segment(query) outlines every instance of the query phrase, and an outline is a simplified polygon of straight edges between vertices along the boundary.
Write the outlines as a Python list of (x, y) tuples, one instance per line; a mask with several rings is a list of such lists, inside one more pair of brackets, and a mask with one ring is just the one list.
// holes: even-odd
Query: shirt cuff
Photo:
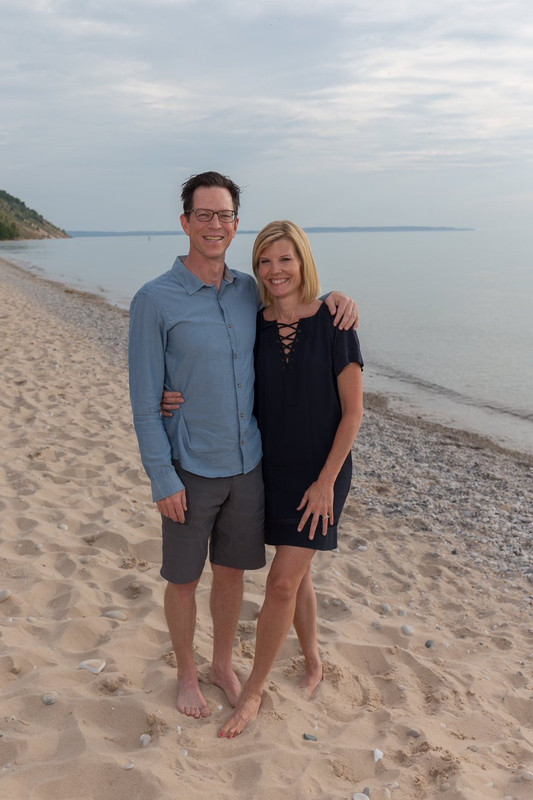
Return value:
[(165, 471), (160, 473), (156, 476), (151, 476), (152, 490), (152, 498), (154, 502), (158, 501), (177, 493), (185, 488), (174, 467), (170, 465)]

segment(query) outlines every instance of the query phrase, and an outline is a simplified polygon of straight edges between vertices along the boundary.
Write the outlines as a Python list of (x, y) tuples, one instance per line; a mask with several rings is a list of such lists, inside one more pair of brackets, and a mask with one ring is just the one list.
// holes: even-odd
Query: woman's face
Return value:
[(288, 239), (281, 239), (266, 247), (262, 252), (258, 261), (258, 278), (274, 299), (288, 298), (292, 296), (299, 297), (302, 293), (302, 283), (301, 262), (292, 241)]

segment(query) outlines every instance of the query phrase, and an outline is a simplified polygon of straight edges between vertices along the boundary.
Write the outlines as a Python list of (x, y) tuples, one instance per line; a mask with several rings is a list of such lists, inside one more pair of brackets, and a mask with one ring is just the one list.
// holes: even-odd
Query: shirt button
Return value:
[(238, 383), (237, 386), (238, 388), (242, 388), (242, 384), (240, 383)]
[(234, 354), (234, 359), (237, 359), (238, 357), (238, 355), (236, 354)]
[(232, 326), (232, 324), (230, 323), (226, 326), (229, 328), (233, 327)]
[(240, 415), (241, 418), (244, 418), (245, 415), (244, 412), (241, 412)]

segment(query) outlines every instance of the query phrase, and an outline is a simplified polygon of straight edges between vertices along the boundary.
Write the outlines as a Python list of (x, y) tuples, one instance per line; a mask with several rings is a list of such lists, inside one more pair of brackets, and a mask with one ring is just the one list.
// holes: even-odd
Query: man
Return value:
[[(161, 575), (166, 581), (165, 612), (177, 662), (179, 712), (196, 718), (209, 716), (210, 709), (200, 689), (192, 648), (196, 617), (195, 593), (209, 549), (212, 572), (210, 607), (213, 620), (213, 660), (208, 679), (224, 691), (230, 703), (235, 706), (242, 687), (232, 667), (232, 649), (242, 601), (244, 569), (260, 569), (265, 563), (263, 536), (264, 505), (261, 472), (261, 440), (253, 412), (253, 354), (256, 314), (260, 303), (252, 276), (227, 269), (224, 256), (237, 231), (240, 189), (232, 180), (214, 171), (190, 177), (182, 186), (183, 211), (179, 220), (189, 239), (189, 254), (177, 258), (171, 270), (143, 286), (132, 300), (129, 349), (131, 402), (143, 465), (152, 483), (152, 496), (162, 516), (163, 552)], [(163, 388), (181, 391), (186, 399), (178, 415), (162, 418), (160, 404)], [(356, 317), (355, 304), (336, 293), (326, 301), (339, 320), (347, 306), (350, 326)]]

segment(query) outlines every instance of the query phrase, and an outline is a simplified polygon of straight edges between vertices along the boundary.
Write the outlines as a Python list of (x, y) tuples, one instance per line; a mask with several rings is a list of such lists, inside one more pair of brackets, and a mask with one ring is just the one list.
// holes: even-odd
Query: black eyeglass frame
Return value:
[[(237, 211), (227, 209), (218, 211), (214, 211), (210, 209), (200, 208), (194, 208), (184, 213), (187, 215), (194, 214), (197, 221), (206, 222), (210, 222), (216, 213), (219, 223), (226, 224), (234, 222), (237, 216)], [(210, 216), (204, 219), (199, 219), (198, 214), (200, 212), (204, 214), (209, 214)], [(232, 218), (225, 219), (221, 219), (221, 215), (230, 215)]]

